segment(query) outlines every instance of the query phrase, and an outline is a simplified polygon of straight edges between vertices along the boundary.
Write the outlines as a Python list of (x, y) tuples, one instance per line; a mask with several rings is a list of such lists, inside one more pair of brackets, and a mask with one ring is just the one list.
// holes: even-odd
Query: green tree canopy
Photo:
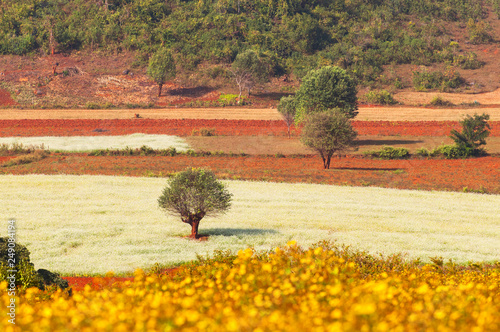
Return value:
[(341, 110), (337, 109), (312, 114), (307, 117), (301, 135), (301, 141), (307, 146), (317, 151), (320, 155), (323, 161), (324, 168), (329, 170), (331, 158), (335, 152), (340, 153), (354, 146), (354, 141), (357, 136), (357, 132), (353, 129), (349, 119)]
[(182, 221), (192, 226), (191, 238), (198, 238), (198, 228), (200, 220), (206, 216), (215, 216), (224, 212), (229, 209), (231, 201), (232, 194), (228, 192), (223, 183), (217, 180), (214, 174), (209, 170), (194, 168), (189, 168), (168, 179), (168, 183), (158, 201), (159, 207), (174, 215), (179, 215)]
[(349, 118), (353, 118), (358, 114), (357, 109), (357, 90), (355, 81), (348, 75), (346, 71), (338, 67), (332, 66), (327, 66), (319, 69), (310, 71), (304, 78), (296, 94), (296, 99), (298, 108), (297, 110), (296, 121), (300, 122), (304, 119), (306, 115), (321, 112), (327, 109), (332, 109), (337, 108)]
[(296, 113), (296, 106), (295, 97), (293, 96), (286, 96), (288, 97), (283, 97), (281, 98), (277, 108), (287, 126), (288, 132), (288, 136), (290, 139), (290, 130), (291, 126), (294, 122), (294, 120)]
[(474, 116), (467, 115), (460, 123), (462, 126), (462, 131), (461, 133), (454, 129), (451, 132), (450, 138), (453, 139), (458, 147), (465, 151), (469, 150), (471, 152), (466, 155), (477, 155), (484, 151), (480, 146), (486, 144), (486, 139), (490, 133), (488, 129), (491, 129), (487, 122), (490, 118), (488, 114), (484, 113), (482, 115), (474, 114)]
[(163, 84), (166, 83), (167, 80), (175, 78), (176, 74), (176, 70), (174, 58), (169, 50), (165, 48), (161, 48), (150, 57), (149, 64), (147, 70), (147, 75), (156, 82), (159, 86), (159, 91), (158, 96), (160, 96)]

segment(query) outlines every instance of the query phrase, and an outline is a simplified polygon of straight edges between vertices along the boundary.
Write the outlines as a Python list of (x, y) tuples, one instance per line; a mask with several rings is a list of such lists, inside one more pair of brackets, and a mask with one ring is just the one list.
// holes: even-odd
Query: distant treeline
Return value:
[[(274, 75), (293, 74), (301, 78), (309, 69), (324, 65), (338, 65), (350, 71), (361, 81), (367, 82), (378, 78), (385, 64), (427, 64), (446, 61), (455, 62), (460, 45), (453, 44), (445, 29), (449, 22), (464, 22), (470, 43), (492, 42), (484, 19), (491, 8), (499, 14), (500, 0), (217, 0), (2, 0), (0, 4), (0, 54), (12, 54), (23, 55), (33, 53), (69, 52), (82, 49), (112, 51), (127, 50), (137, 51), (138, 59), (144, 61), (161, 45), (171, 49), (183, 69), (194, 70), (200, 62), (231, 63), (242, 50), (253, 48), (268, 58)], [(474, 54), (465, 54), (465, 57), (474, 58)]]

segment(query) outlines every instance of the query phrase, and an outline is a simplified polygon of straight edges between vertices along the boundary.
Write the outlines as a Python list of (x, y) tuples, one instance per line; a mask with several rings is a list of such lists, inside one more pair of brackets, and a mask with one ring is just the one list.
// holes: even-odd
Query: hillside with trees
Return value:
[(498, 54), (487, 51), (494, 45), (492, 52), (497, 52), (500, 27), (500, 0), (252, 0), (4, 0), (0, 5), (0, 55), (38, 57), (57, 55), (73, 55), (80, 52), (112, 58), (120, 54), (129, 54), (128, 67), (145, 71), (151, 56), (161, 49), (168, 49), (174, 57), (181, 79), (183, 73), (190, 73), (229, 85), (234, 82), (230, 67), (240, 53), (250, 50), (257, 52), (271, 78), (279, 77), (286, 82), (292, 80), (299, 82), (310, 70), (330, 65), (342, 67), (364, 88), (387, 88), (393, 91), (410, 87), (419, 91), (434, 90), (445, 91), (470, 90), (475, 93), (498, 89), (499, 82), (491, 82), (487, 73), (498, 73)]

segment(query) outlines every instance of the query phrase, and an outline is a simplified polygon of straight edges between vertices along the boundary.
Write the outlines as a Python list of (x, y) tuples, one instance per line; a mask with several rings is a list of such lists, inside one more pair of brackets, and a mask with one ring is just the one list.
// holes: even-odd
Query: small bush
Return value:
[(462, 78), (458, 72), (451, 70), (447, 70), (444, 74), (440, 72), (416, 72), (418, 71), (413, 72), (413, 82), (414, 86), (417, 91), (424, 91), (430, 89), (438, 89), (442, 91), (447, 91), (451, 89), (455, 89), (465, 84), (465, 80)]
[[(12, 279), (6, 279), (11, 273), (7, 270), (16, 270), (15, 277), (15, 286), (24, 289), (32, 287), (37, 287), (42, 290), (45, 290), (45, 287), (53, 285), (65, 290), (68, 286), (68, 282), (62, 278), (57, 274), (44, 269), (35, 270), (34, 266), (30, 261), (30, 252), (26, 247), (15, 242), (10, 242), (8, 237), (0, 238), (0, 281), (7, 281), (10, 283)], [(15, 260), (14, 267), (11, 266), (13, 260)]]
[[(41, 281), (36, 272), (33, 265), (30, 261), (30, 253), (26, 247), (14, 242), (9, 242), (9, 238), (3, 236), (0, 240), (0, 281), (10, 281), (6, 278), (10, 275), (7, 270), (18, 270), (15, 274), (15, 286), (25, 289), (32, 287), (40, 287)], [(14, 262), (14, 267), (10, 266), (13, 258)], [(13, 245), (8, 243), (14, 243)]]
[(492, 30), (488, 23), (484, 21), (480, 21), (476, 22), (471, 18), (467, 24), (467, 31), (469, 35), (469, 39), (472, 44), (483, 44), (492, 42), (495, 39), (488, 32)]
[(408, 149), (404, 148), (396, 148), (388, 146), (384, 146), (381, 150), (377, 151), (368, 151), (364, 153), (366, 155), (378, 158), (385, 159), (405, 159), (409, 157), (410, 156), (409, 151)]
[(484, 62), (478, 60), (477, 58), (477, 54), (473, 53), (465, 54), (466, 55), (459, 54), (454, 56), (453, 59), (453, 65), (461, 68), (462, 69), (467, 69), (469, 70), (478, 69), (484, 66)]
[(214, 128), (208, 128), (202, 127), (204, 128), (194, 129), (193, 128), (192, 135), (193, 136), (216, 136), (216, 129)]
[(238, 104), (238, 95), (234, 94), (221, 94), (218, 99), (217, 101), (220, 106), (230, 106), (241, 105), (246, 103), (246, 99), (242, 96), (240, 101)]
[(425, 148), (421, 148), (416, 150), (416, 155), (424, 157), (428, 157), (430, 154), (429, 150)]
[(28, 164), (30, 163), (39, 161), (47, 157), (47, 156), (51, 153), (45, 150), (37, 150), (32, 153), (31, 153), (14, 158), (8, 161), (1, 165), (3, 167), (8, 167), (16, 165)]
[(101, 106), (97, 103), (91, 102), (87, 102), (85, 105), (86, 108), (89, 109), (101, 109)]
[(9, 156), (23, 154), (29, 154), (34, 152), (37, 150), (45, 150), (45, 148), (43, 144), (39, 145), (30, 145), (26, 146), (21, 143), (15, 143), (9, 144), (3, 143), (1, 144), (0, 145), (0, 156)]
[(447, 100), (443, 99), (439, 96), (435, 96), (431, 101), (430, 104), (434, 106), (453, 106), (455, 105), (451, 102)]
[(394, 100), (393, 95), (389, 92), (385, 90), (380, 90), (382, 91), (371, 91), (367, 93), (364, 97), (367, 102), (375, 104), (386, 105), (392, 105), (398, 103), (396, 102), (398, 101)]
[[(140, 155), (143, 156), (155, 155), (156, 153), (156, 151), (152, 148), (144, 145), (142, 146), (141, 146), (139, 150), (140, 150)], [(127, 150), (126, 151), (127, 153)]]
[(446, 158), (447, 159), (457, 159), (470, 157), (474, 155), (473, 149), (466, 148), (464, 147), (460, 147), (456, 145), (441, 145), (431, 151), (430, 151), (429, 155), (433, 157), (442, 156)]

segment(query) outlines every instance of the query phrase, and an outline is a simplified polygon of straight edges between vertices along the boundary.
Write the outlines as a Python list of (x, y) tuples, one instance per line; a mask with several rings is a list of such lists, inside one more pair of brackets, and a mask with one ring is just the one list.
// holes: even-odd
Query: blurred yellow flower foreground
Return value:
[[(0, 324), (1, 331), (252, 331), (500, 331), (500, 268), (482, 265), (460, 266), (438, 263), (425, 265), (403, 261), (399, 255), (382, 259), (323, 243), (305, 251), (292, 242), (287, 246), (266, 254), (256, 254), (250, 249), (240, 251), (236, 257), (222, 254), (196, 265), (182, 267), (175, 276), (147, 275), (141, 270), (136, 270), (134, 282), (127, 282), (125, 286), (97, 291), (89, 288), (70, 296), (60, 291), (49, 296), (35, 289), (29, 289), (17, 298), (16, 325), (10, 324), (4, 316)], [(6, 308), (10, 300), (6, 290), (7, 285), (4, 281), (1, 285), (2, 308)]]

